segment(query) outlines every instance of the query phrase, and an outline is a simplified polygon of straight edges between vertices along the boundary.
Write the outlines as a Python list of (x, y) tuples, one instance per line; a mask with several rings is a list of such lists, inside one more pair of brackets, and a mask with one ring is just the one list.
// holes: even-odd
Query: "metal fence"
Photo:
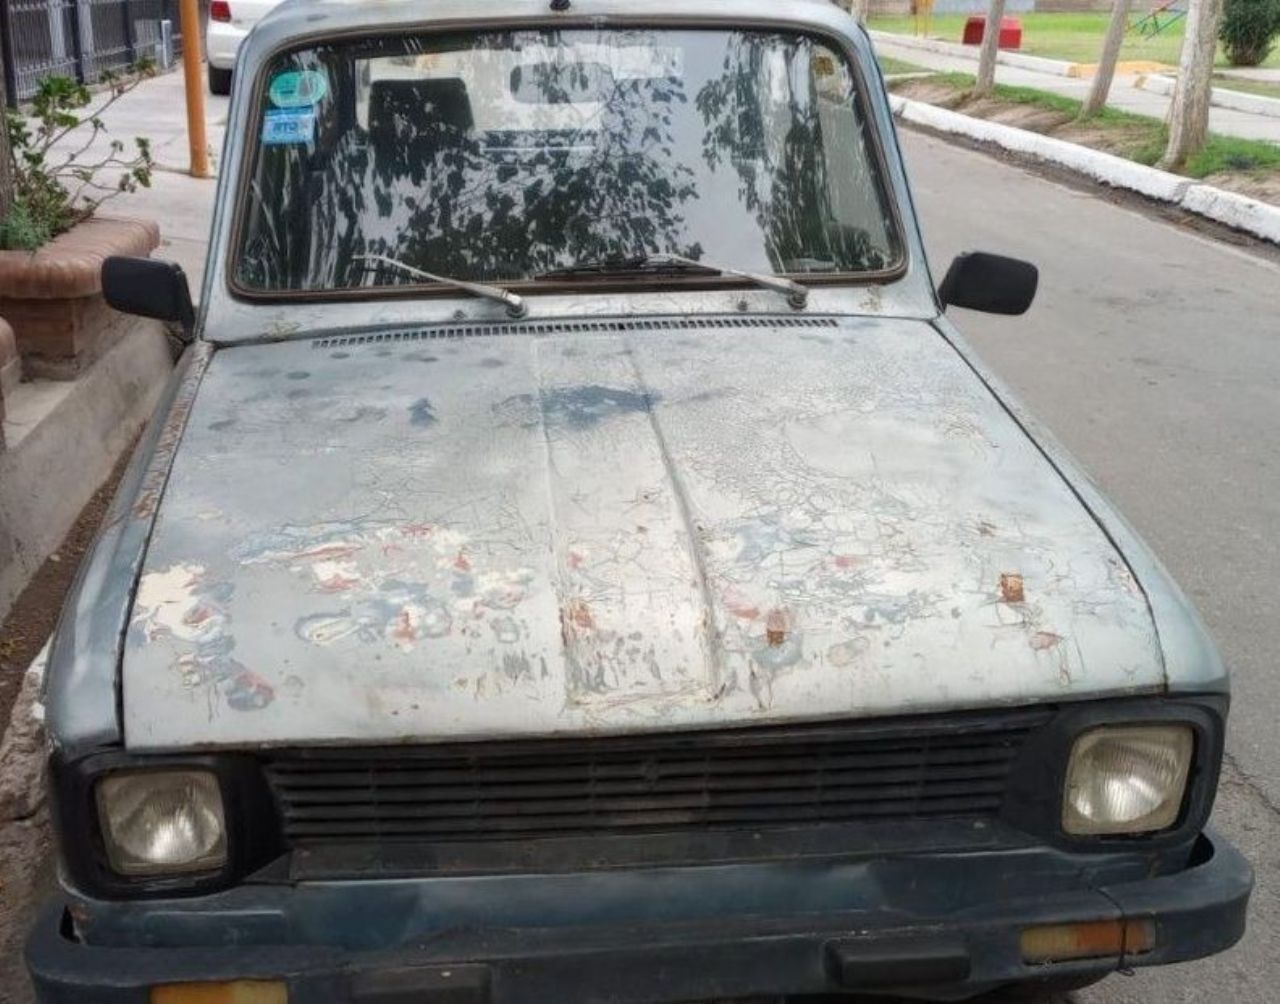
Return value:
[(0, 42), (3, 46), (6, 91), (10, 104), (25, 101), (35, 94), (41, 78), (60, 74), (90, 85), (100, 80), (104, 71), (126, 67), (141, 57), (149, 57), (162, 65), (181, 51), (177, 0), (0, 0)]

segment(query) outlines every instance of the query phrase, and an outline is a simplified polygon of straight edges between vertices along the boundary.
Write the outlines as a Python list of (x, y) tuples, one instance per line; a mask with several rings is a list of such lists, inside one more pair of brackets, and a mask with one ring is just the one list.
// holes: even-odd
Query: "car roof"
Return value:
[(624, 17), (628, 19), (719, 17), (731, 15), (745, 26), (757, 19), (771, 22), (786, 21), (794, 24), (819, 23), (849, 18), (843, 10), (826, 0), (794, 0), (782, 6), (765, 0), (692, 0), (682, 3), (648, 0), (571, 0), (563, 10), (554, 9), (548, 0), (431, 0), (286, 0), (265, 15), (254, 32), (254, 48), (276, 48), (282, 41), (331, 32), (342, 33), (363, 28), (432, 27), (447, 25), (462, 29), (497, 20), (564, 18), (568, 22), (585, 15)]

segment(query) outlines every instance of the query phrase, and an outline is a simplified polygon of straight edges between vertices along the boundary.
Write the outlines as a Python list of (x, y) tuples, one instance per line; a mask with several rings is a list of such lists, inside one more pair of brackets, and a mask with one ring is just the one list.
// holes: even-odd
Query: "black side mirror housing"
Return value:
[(189, 287), (184, 271), (177, 263), (140, 257), (113, 256), (104, 260), (101, 271), (101, 281), (104, 298), (111, 307), (122, 312), (179, 324), (189, 338), (194, 328), (194, 310)]
[(1001, 315), (1020, 315), (1026, 312), (1033, 302), (1038, 286), (1038, 270), (1035, 265), (1022, 260), (984, 252), (969, 252), (956, 256), (939, 288), (938, 294), (943, 306), (954, 306)]

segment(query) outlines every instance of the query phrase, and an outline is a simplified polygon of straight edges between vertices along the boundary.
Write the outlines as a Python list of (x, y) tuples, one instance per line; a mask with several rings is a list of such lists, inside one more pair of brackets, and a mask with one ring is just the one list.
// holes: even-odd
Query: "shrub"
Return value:
[(98, 141), (107, 133), (101, 114), (143, 80), (154, 74), (153, 65), (146, 61), (120, 74), (103, 74), (106, 89), (97, 107), (85, 112), (94, 101), (89, 89), (67, 78), (55, 76), (43, 79), (27, 113), (8, 111), (6, 122), (11, 148), (13, 175), (13, 196), (11, 212), (0, 222), (0, 249), (32, 250), (89, 216), (104, 202), (116, 195), (149, 186), (153, 164), (149, 140), (135, 137), (132, 151), (126, 153), (124, 142), (112, 140), (104, 146)]
[(1265, 60), (1272, 50), (1274, 40), (1280, 32), (1280, 0), (1225, 0), (1219, 31), (1219, 37), (1224, 46), (1228, 60), (1234, 66), (1256, 66)]

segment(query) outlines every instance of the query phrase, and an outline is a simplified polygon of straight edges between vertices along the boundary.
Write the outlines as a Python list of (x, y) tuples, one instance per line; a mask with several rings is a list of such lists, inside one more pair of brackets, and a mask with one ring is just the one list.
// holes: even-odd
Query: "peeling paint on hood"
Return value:
[(133, 610), (122, 672), (126, 741), (131, 749), (415, 740), (691, 728), (1035, 702), (1159, 689), (1164, 675), (1147, 603), (1125, 564), (1073, 493), (947, 342), (925, 323), (846, 319), (824, 327), (664, 329), (386, 341), (344, 345), (296, 342), (219, 351), (204, 379), (167, 486)]

